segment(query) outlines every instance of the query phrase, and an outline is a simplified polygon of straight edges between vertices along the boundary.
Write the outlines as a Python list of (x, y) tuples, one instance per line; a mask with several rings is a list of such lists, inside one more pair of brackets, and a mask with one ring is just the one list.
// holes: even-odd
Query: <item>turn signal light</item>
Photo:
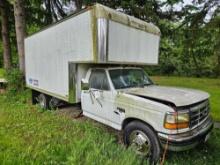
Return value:
[(165, 117), (164, 128), (169, 129), (173, 129), (171, 130), (177, 129), (181, 129), (190, 127), (189, 126), (189, 114), (187, 113), (181, 113), (176, 112), (172, 113), (167, 113)]
[(188, 122), (186, 123), (165, 123), (164, 127), (167, 129), (173, 129), (171, 130), (175, 129), (179, 129), (188, 128), (189, 127), (189, 123)]

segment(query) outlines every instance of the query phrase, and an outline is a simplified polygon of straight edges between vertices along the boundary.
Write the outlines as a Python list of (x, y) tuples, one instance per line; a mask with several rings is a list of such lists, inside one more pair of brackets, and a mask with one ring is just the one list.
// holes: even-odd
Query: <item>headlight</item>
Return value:
[(164, 127), (167, 129), (179, 129), (188, 128), (189, 126), (189, 113), (181, 113), (176, 112), (172, 113), (167, 113), (165, 117)]

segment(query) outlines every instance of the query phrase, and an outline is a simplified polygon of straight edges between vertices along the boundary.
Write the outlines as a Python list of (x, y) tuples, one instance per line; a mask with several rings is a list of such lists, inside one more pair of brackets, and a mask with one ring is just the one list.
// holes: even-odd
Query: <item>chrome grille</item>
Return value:
[(196, 126), (200, 125), (200, 123), (202, 123), (207, 117), (208, 116), (210, 107), (209, 106), (209, 101), (205, 101), (201, 103), (200, 104), (195, 106), (191, 108), (190, 109), (190, 127), (192, 128)]

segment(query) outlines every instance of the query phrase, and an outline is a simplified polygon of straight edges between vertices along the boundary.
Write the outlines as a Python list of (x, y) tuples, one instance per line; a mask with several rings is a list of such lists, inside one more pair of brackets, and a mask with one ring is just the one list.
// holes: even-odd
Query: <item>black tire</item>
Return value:
[(38, 104), (38, 97), (40, 93), (34, 90), (32, 90), (32, 103), (33, 105)]
[(40, 94), (39, 94), (37, 98), (38, 104), (41, 108), (47, 110), (45, 109), (49, 109), (49, 105), (50, 97), (42, 93)]
[[(147, 151), (149, 151), (150, 152), (146, 155), (142, 154), (147, 158), (149, 158), (150, 165), (151, 164), (155, 164), (159, 161), (160, 157), (161, 149), (159, 141), (156, 134), (155, 133), (152, 129), (152, 128), (145, 124), (139, 121), (133, 121), (129, 123), (128, 123), (125, 128), (124, 131), (124, 141), (125, 145), (129, 146), (134, 145), (139, 147), (139, 149), (140, 151), (140, 146), (137, 146), (139, 145), (133, 141), (136, 141), (138, 141), (139, 136), (141, 136), (144, 134), (147, 139), (143, 144), (141, 148), (142, 149), (146, 146), (150, 146)], [(135, 137), (132, 142), (129, 140), (133, 138), (131, 137)], [(135, 151), (140, 153), (142, 153), (141, 152), (137, 150)], [(134, 139), (138, 139), (136, 140), (134, 140)]]
[(51, 110), (57, 110), (55, 109), (59, 106), (60, 100), (53, 97), (50, 97), (49, 102), (49, 106), (47, 107)]

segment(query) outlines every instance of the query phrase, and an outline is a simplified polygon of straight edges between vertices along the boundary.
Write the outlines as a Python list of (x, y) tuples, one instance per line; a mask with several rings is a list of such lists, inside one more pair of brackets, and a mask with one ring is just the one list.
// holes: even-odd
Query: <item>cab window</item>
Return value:
[(91, 75), (89, 80), (90, 88), (101, 90), (109, 90), (110, 88), (109, 89), (109, 84), (105, 70), (101, 69), (94, 69), (96, 70), (92, 70)]

